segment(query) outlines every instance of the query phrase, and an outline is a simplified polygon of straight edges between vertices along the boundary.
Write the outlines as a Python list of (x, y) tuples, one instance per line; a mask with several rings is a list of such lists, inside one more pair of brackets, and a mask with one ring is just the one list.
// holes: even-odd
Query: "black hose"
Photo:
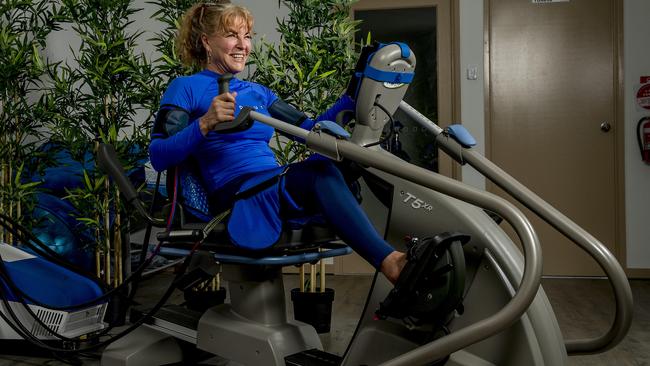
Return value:
[[(152, 223), (148, 222), (147, 225), (141, 251), (139, 256), (138, 263), (138, 267), (142, 265), (146, 260), (146, 256), (148, 252), (150, 238), (153, 226)], [(155, 208), (158, 191), (160, 184), (161, 174), (162, 173), (158, 172), (155, 185), (153, 192), (152, 200), (150, 206), (149, 214), (153, 217), (153, 212)], [(139, 281), (141, 276), (138, 276), (134, 281), (130, 290), (128, 297), (129, 302), (131, 302), (137, 291)]]

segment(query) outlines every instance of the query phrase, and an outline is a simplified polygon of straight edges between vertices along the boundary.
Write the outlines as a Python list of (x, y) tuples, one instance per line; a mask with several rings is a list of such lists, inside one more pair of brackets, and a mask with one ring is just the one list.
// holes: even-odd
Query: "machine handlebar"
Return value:
[(228, 122), (224, 122), (216, 124), (213, 130), (217, 132), (224, 133), (231, 133), (240, 132), (246, 130), (251, 127), (254, 121), (250, 116), (250, 112), (254, 110), (250, 107), (247, 106), (242, 108), (236, 118), (232, 121)]
[(133, 204), (139, 213), (149, 221), (154, 226), (161, 227), (165, 227), (165, 222), (162, 220), (154, 218), (148, 213), (138, 198), (138, 194), (136, 189), (128, 178), (119, 162), (115, 149), (112, 145), (101, 143), (98, 148), (98, 154), (97, 163), (100, 168), (110, 176), (111, 176), (117, 185), (119, 190), (125, 198), (127, 202)]

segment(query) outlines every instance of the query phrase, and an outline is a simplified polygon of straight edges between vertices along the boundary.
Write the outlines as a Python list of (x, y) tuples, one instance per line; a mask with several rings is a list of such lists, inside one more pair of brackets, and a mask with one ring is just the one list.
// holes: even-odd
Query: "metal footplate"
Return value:
[(285, 357), (286, 366), (339, 366), (342, 362), (342, 357), (332, 354), (316, 349), (312, 349), (293, 354), (289, 356)]
[[(182, 306), (176, 305), (167, 305), (156, 312), (155, 316), (145, 321), (145, 324), (159, 331), (174, 337), (193, 344), (197, 344), (197, 330), (202, 313), (194, 311)], [(130, 319), (132, 323), (137, 321), (150, 310), (133, 308), (130, 315)]]

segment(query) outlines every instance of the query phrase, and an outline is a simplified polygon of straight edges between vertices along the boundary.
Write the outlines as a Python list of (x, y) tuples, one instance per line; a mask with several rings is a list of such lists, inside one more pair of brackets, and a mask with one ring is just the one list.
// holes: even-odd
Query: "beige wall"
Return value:
[(650, 213), (650, 166), (642, 163), (637, 145), (635, 128), (639, 119), (644, 116), (650, 116), (650, 110), (642, 110), (635, 105), (635, 95), (638, 85), (640, 76), (650, 76), (650, 49), (649, 45), (650, 29), (648, 22), (650, 15), (650, 1), (644, 0), (624, 0), (624, 52), (625, 108), (625, 168), (627, 256), (627, 263), (629, 268), (650, 268), (650, 227), (649, 223)]

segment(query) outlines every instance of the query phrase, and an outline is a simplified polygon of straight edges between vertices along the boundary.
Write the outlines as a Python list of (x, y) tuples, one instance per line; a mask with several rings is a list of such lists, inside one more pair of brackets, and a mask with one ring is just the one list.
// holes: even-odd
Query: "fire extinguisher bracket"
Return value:
[(642, 159), (646, 164), (650, 165), (650, 116), (645, 116), (638, 121), (637, 128), (637, 139)]

